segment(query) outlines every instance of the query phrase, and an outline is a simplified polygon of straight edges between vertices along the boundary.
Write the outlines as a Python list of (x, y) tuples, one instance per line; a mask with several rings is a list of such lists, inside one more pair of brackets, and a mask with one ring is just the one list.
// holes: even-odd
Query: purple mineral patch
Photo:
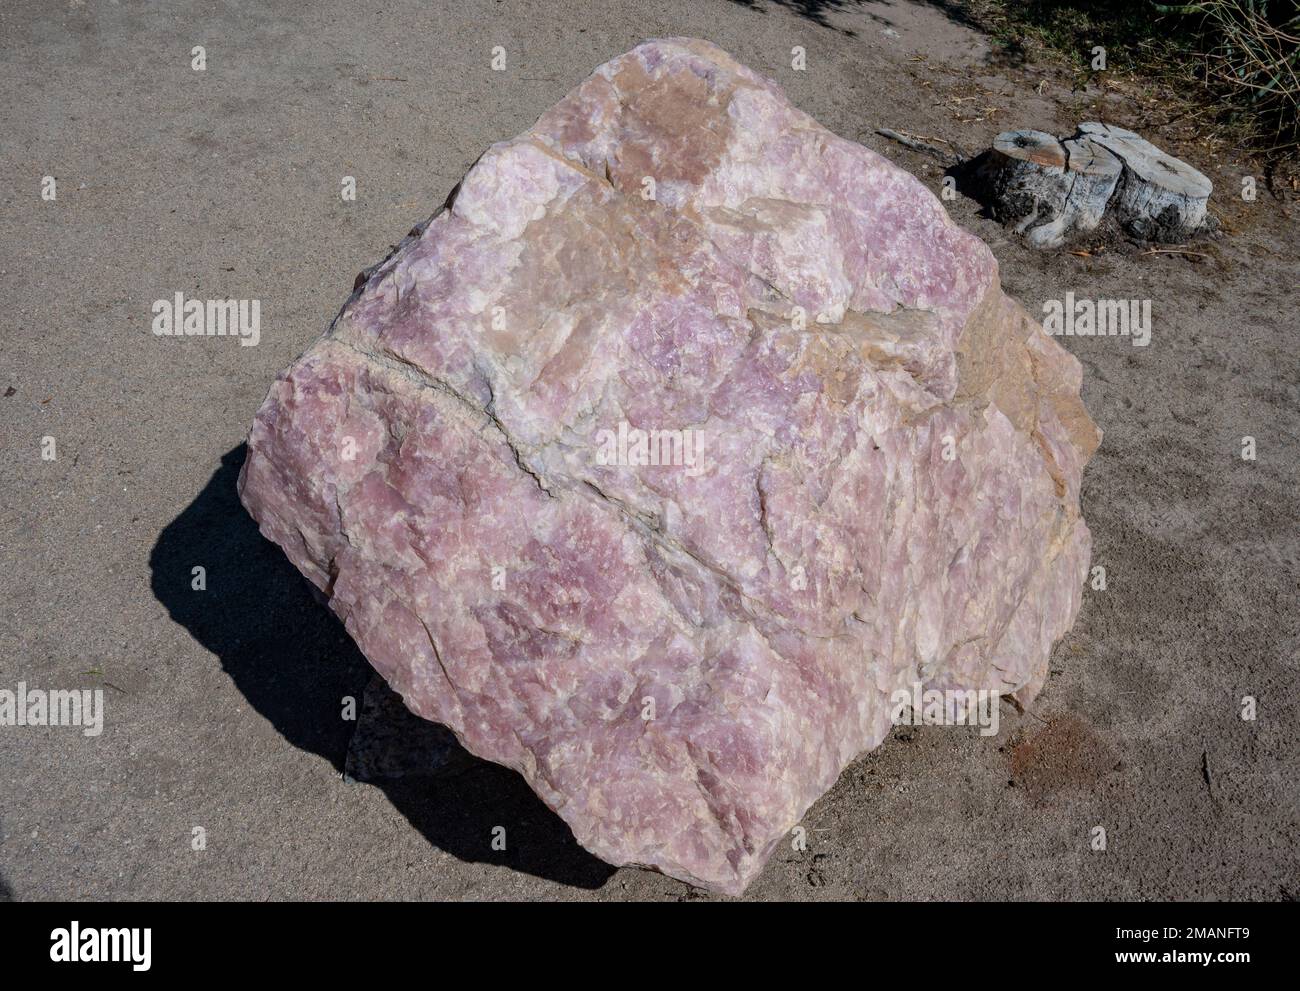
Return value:
[(1029, 701), (1043, 685), (1050, 649), (1076, 618), (1091, 545), (1079, 508), (1080, 473), (1100, 438), (1079, 399), (1081, 366), (1000, 290), (995, 261), (983, 242), (957, 228), (922, 183), (865, 148), (830, 133), (789, 103), (778, 88), (704, 41), (652, 40), (602, 66), (520, 137), (490, 147), (443, 210), (367, 277), (327, 333), (275, 382), (252, 427), (239, 492), (261, 529), (325, 595), (369, 660), (416, 714), (449, 727), (470, 752), (518, 770), (586, 848), (613, 864), (642, 865), (720, 892), (741, 893), (783, 838), (849, 762), (887, 737), (894, 691), (925, 688), (992, 689)]

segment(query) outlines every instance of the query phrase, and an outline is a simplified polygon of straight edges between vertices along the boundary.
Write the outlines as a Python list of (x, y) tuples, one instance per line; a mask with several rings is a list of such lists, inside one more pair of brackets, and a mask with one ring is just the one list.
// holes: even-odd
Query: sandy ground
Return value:
[[(600, 2), (384, 2), (381, 14), (344, 2), (71, 3), (17, 1), (0, 7), (0, 435), (0, 687), (103, 688), (107, 722), (97, 739), (70, 728), (0, 727), (0, 898), (267, 898), (686, 899), (706, 896), (662, 875), (610, 868), (586, 854), (513, 773), (478, 762), (452, 778), (377, 786), (343, 780), (351, 724), (340, 719), (340, 698), (362, 693), (369, 669), (338, 626), (240, 508), (233, 487), (246, 429), (273, 376), (325, 328), (360, 272), (434, 208), (488, 143), (517, 134), (599, 63), (650, 36), (706, 37), (782, 83), (794, 102), (839, 134), (865, 142), (940, 189), (940, 165), (872, 134), (880, 125), (983, 147), (1002, 128), (1028, 126), (1068, 132), (1084, 114), (1142, 125), (1210, 175), (1230, 236), (1195, 249), (1208, 257), (1148, 254), (1113, 243), (1089, 257), (1027, 250), (962, 198), (948, 204), (956, 220), (993, 245), (1007, 289), (1033, 312), (1060, 296), (1152, 299), (1154, 331), (1146, 349), (1119, 338), (1063, 339), (1085, 366), (1084, 399), (1107, 436), (1084, 480), (1084, 507), (1108, 588), (1088, 592), (1076, 628), (1058, 648), (1045, 694), (1023, 717), (1004, 707), (1001, 736), (989, 741), (968, 729), (899, 729), (881, 749), (858, 760), (807, 816), (808, 850), (780, 850), (747, 896), (754, 899), (1113, 898), (1295, 899), (1300, 892), (1297, 551), (1300, 372), (1295, 205), (1236, 197), (1250, 162), (1207, 153), (1131, 91), (1081, 90), (1047, 69), (990, 66), (988, 43), (942, 5)], [(153, 337), (150, 305), (175, 293), (262, 300), (262, 342)], [(508, 827), (509, 850), (490, 850), (492, 826)], [(342, 176), (357, 177), (358, 201), (340, 201)], [(490, 71), (491, 46), (507, 49), (508, 71)], [(807, 48), (807, 72), (790, 70), (792, 46)], [(191, 70), (192, 46), (206, 46), (207, 71)], [(207, 591), (190, 590), (193, 566), (207, 568)], [(44, 175), (57, 177), (57, 200), (40, 199)], [(41, 460), (44, 436), (56, 438), (58, 460)], [(1257, 719), (1241, 719), (1243, 696), (1257, 699)], [(1240, 457), (1244, 435), (1256, 438), (1257, 460)], [(1095, 826), (1106, 829), (1106, 850), (1090, 849)], [(206, 830), (206, 850), (192, 849), (193, 828)]]

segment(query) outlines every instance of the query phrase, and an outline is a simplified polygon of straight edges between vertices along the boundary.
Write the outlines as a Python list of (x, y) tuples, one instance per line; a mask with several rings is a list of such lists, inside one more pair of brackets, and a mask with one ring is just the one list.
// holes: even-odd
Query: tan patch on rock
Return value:
[(619, 124), (624, 136), (619, 145), (621, 155), (611, 175), (619, 189), (639, 196), (643, 179), (647, 175), (659, 182), (679, 181), (698, 187), (714, 170), (731, 141), (732, 124), (727, 112), (731, 92), (712, 92), (708, 81), (682, 67), (653, 80), (635, 60), (628, 60), (613, 79), (624, 112)]
[(959, 379), (955, 401), (980, 405), (991, 401), (1019, 430), (1040, 440), (1046, 467), (1061, 495), (1065, 490), (1063, 467), (1057, 465), (1050, 448), (1038, 438), (1040, 403), (1050, 407), (1064, 428), (1082, 463), (1090, 458), (1100, 443), (1101, 433), (1090, 418), (1078, 393), (1082, 373), (1077, 359), (1047, 335), (1019, 304), (1003, 295), (995, 283), (971, 315), (956, 349)]

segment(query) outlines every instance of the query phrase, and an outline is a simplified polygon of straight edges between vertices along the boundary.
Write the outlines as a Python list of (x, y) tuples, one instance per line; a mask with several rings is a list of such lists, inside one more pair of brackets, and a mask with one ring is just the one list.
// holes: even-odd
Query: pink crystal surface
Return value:
[[(1080, 472), (1100, 438), (1079, 399), (1081, 366), (1000, 290), (995, 260), (983, 242), (955, 226), (923, 183), (862, 146), (835, 136), (790, 104), (778, 88), (703, 40), (652, 40), (602, 66), (521, 136), (492, 146), (469, 171), (446, 208), (368, 275), (327, 333), (275, 382), (252, 427), (239, 492), (261, 529), (322, 592), (368, 659), (417, 714), (448, 726), (470, 752), (518, 770), (586, 848), (613, 864), (642, 865), (717, 891), (738, 894), (846, 765), (889, 735), (891, 693), (912, 687), (991, 688), (1028, 702), (1043, 685), (1050, 650), (1077, 616), (1091, 543), (1079, 510)], [(597, 455), (618, 429), (692, 433), (699, 455), (690, 466)]]

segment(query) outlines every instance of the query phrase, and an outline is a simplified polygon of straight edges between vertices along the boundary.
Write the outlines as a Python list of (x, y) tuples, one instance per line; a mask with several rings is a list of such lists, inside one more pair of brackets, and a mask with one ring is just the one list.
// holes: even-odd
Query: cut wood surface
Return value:
[(1039, 248), (1059, 247), (1075, 233), (1095, 230), (1108, 211), (1127, 232), (1145, 240), (1168, 243), (1183, 242), (1204, 229), (1212, 183), (1196, 169), (1164, 153), (1132, 131), (1093, 122), (1080, 125), (1078, 134), (1064, 141), (1036, 129), (999, 133), (975, 172), (988, 195), (988, 205), (999, 220), (1025, 236), (1028, 243)]
[(1066, 155), (1060, 141), (1052, 135), (1037, 130), (1022, 130), (1018, 131), (1003, 132), (995, 138), (993, 146), (996, 153), (1014, 161), (1029, 163), (1034, 165), (1064, 168), (1066, 161)]
[(1061, 243), (1053, 226), (1065, 210), (1068, 188), (1065, 176), (1066, 155), (1063, 146), (1054, 136), (1041, 131), (1025, 130), (998, 134), (982, 171), (990, 196), (990, 205), (996, 217), (1039, 248)]
[(1123, 174), (1110, 207), (1119, 223), (1129, 232), (1146, 240), (1168, 243), (1182, 242), (1205, 226), (1208, 198), (1212, 190), (1212, 181), (1187, 163), (1166, 154), (1134, 132), (1111, 125), (1088, 121), (1079, 126), (1080, 134), (1111, 152), (1123, 163)]
[(1100, 221), (1121, 174), (1120, 162), (1105, 149), (1085, 139), (1073, 139), (1064, 143), (1043, 131), (1010, 131), (997, 135), (984, 170), (995, 216), (1024, 235), (1030, 244), (1038, 248), (1060, 247), (1072, 232), (1093, 230)]

